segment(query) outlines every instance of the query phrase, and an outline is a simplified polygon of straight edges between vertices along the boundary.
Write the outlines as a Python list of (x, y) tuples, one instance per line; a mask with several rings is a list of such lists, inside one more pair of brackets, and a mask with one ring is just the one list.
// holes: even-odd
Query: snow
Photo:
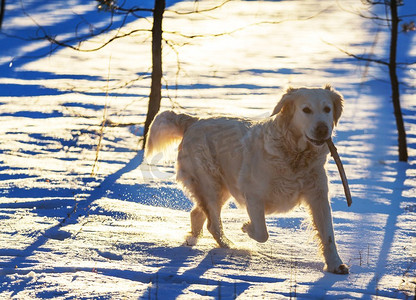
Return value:
[[(7, 3), (4, 25), (0, 38), (2, 49), (0, 60), (0, 220), (0, 299), (250, 299), (256, 297), (267, 299), (297, 298), (302, 299), (412, 299), (416, 288), (416, 138), (415, 65), (400, 70), (402, 102), (409, 147), (409, 163), (398, 163), (396, 131), (386, 68), (350, 58), (330, 44), (335, 45), (352, 53), (388, 57), (388, 29), (351, 12), (363, 9), (361, 1), (232, 1), (215, 10), (191, 15), (173, 13), (218, 5), (216, 1), (170, 1), (164, 18), (165, 39), (170, 42), (164, 46), (164, 86), (162, 108), (204, 116), (222, 114), (260, 119), (269, 115), (286, 86), (321, 86), (329, 82), (345, 96), (346, 106), (334, 139), (350, 182), (353, 204), (348, 208), (335, 164), (331, 159), (328, 164), (335, 230), (340, 256), (351, 268), (348, 276), (325, 273), (304, 210), (300, 208), (287, 214), (266, 218), (271, 238), (264, 244), (257, 243), (240, 231), (247, 214), (231, 205), (222, 212), (225, 232), (237, 247), (230, 250), (220, 249), (207, 231), (195, 247), (183, 245), (190, 226), (189, 214), (192, 204), (176, 184), (173, 163), (163, 163), (160, 156), (146, 165), (139, 145), (146, 111), (150, 80), (150, 33), (145, 31), (115, 41), (98, 52), (79, 52), (55, 47), (35, 38), (41, 34), (34, 21), (57, 38), (70, 38), (79, 22), (78, 35), (99, 31), (109, 17), (109, 13), (97, 12), (95, 3), (79, 0), (54, 4), (32, 0), (19, 3)], [(400, 61), (415, 62), (416, 34), (409, 32), (399, 37)], [(140, 19), (129, 18), (121, 34), (136, 28), (150, 29), (149, 14)], [(113, 36), (116, 31), (92, 37), (82, 47), (95, 47)], [(415, 1), (406, 1), (400, 11), (410, 15), (416, 13)], [(131, 124), (124, 126), (101, 126), (104, 117), (114, 123)], [(123, 19), (114, 16), (114, 30)], [(382, 15), (382, 7), (372, 9)]]

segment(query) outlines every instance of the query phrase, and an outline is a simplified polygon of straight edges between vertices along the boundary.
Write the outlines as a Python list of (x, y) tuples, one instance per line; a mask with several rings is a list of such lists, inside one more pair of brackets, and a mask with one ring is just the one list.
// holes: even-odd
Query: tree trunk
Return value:
[(148, 110), (146, 118), (143, 139), (143, 149), (145, 146), (150, 125), (160, 108), (161, 96), (162, 62), (162, 24), (163, 16), (165, 9), (165, 0), (155, 0), (155, 4), (153, 14), (152, 42), (152, 65), (151, 88), (149, 99)]
[(4, 16), (5, 8), (5, 4), (6, 0), (1, 0), (0, 7), (0, 31), (1, 29)]
[(398, 30), (398, 26), (399, 20), (397, 12), (397, 0), (390, 0), (391, 20), (391, 32), (390, 49), (389, 66), (389, 70), (392, 92), (392, 97), (396, 122), (398, 133), (399, 157), (399, 161), (407, 162), (408, 158), (406, 136), (406, 134), (402, 114), (400, 102), (399, 84), (396, 71), (396, 56), (397, 48)]

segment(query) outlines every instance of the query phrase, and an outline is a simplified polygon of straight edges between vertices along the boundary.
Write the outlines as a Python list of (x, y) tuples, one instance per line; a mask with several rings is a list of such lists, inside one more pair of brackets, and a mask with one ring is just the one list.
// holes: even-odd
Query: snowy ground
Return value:
[[(214, 11), (190, 15), (172, 12), (213, 6), (219, 2), (170, 2), (164, 21), (165, 37), (170, 43), (164, 47), (165, 85), (163, 107), (204, 116), (218, 113), (255, 118), (267, 117), (286, 86), (320, 86), (329, 82), (345, 95), (345, 109), (335, 140), (349, 178), (353, 199), (353, 207), (347, 207), (335, 165), (331, 160), (328, 166), (331, 181), (335, 229), (340, 255), (351, 268), (349, 276), (325, 273), (310, 232), (304, 222), (306, 214), (301, 208), (286, 215), (267, 218), (271, 238), (264, 244), (257, 244), (239, 230), (247, 218), (245, 212), (230, 207), (225, 210), (223, 218), (226, 232), (237, 246), (231, 250), (219, 249), (208, 232), (194, 248), (181, 245), (189, 228), (189, 211), (192, 205), (175, 184), (173, 165), (145, 164), (139, 145), (149, 92), (150, 43), (148, 31), (118, 40), (98, 52), (82, 53), (64, 48), (45, 56), (51, 49), (48, 42), (26, 38), (42, 34), (33, 21), (58, 38), (69, 36), (80, 21), (100, 25), (108, 14), (96, 12), (95, 3), (79, 0), (51, 3), (32, 0), (8, 4), (0, 41), (2, 46), (0, 61), (0, 221), (0, 299), (188, 299), (214, 298), (223, 299), (270, 298), (413, 299), (416, 287), (416, 141), (415, 69), (401, 70), (403, 103), (409, 147), (410, 163), (397, 163), (396, 134), (386, 68), (349, 58), (328, 43), (358, 54), (388, 55), (386, 29), (351, 12), (361, 7), (361, 1), (233, 1)], [(416, 34), (411, 32), (400, 37), (401, 61), (416, 61)], [(128, 20), (123, 32), (133, 28), (150, 28), (149, 20)], [(96, 37), (83, 46), (92, 47), (111, 38), (112, 34)], [(416, 2), (406, 1), (400, 12), (416, 14)], [(189, 39), (182, 35), (205, 35)], [(105, 127), (101, 126), (103, 118), (110, 121)], [(30, 17), (22, 13), (22, 2)], [(134, 123), (127, 126), (112, 125)]]

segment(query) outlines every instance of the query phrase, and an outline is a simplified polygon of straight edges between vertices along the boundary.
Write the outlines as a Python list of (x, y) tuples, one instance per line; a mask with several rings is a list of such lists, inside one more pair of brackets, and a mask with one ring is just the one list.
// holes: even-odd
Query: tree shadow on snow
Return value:
[[(6, 59), (0, 60), (0, 76), (8, 79), (19, 78), (15, 83), (0, 84), (0, 96), (28, 96), (55, 95), (68, 93), (57, 88), (47, 88), (41, 84), (34, 84), (33, 81), (45, 81), (51, 79), (77, 79), (77, 75), (67, 74), (60, 75), (47, 72), (26, 71), (23, 67), (27, 64), (44, 58), (63, 48), (54, 42), (49, 42), (48, 37), (55, 38), (59, 41), (72, 46), (78, 46), (79, 40), (87, 40), (103, 32), (109, 32), (116, 30), (122, 25), (126, 25), (137, 20), (151, 15), (150, 11), (135, 12), (124, 17), (116, 14), (112, 17), (110, 12), (100, 10), (86, 1), (76, 1), (72, 5), (74, 11), (81, 10), (82, 12), (64, 13), (67, 9), (64, 3), (51, 3), (50, 2), (24, 2), (6, 5), (2, 29), (0, 31), (1, 54)], [(103, 78), (82, 75), (81, 79), (101, 80), (105, 82)], [(132, 0), (123, 1), (124, 7), (132, 7), (136, 5)], [(154, 5), (154, 1), (142, 1), (141, 5), (150, 8)], [(172, 6), (181, 0), (167, 0), (166, 7)], [(28, 22), (25, 26), (20, 25), (14, 26), (15, 22)], [(106, 95), (105, 92), (97, 93), (91, 92), (95, 95)], [(43, 16), (46, 20), (45, 24), (41, 26), (37, 23), (44, 23)], [(84, 67), (80, 62), (80, 68)], [(20, 83), (22, 78), (24, 82)]]
[[(378, 282), (385, 274), (404, 275), (395, 273), (400, 272), (403, 261), (391, 261), (389, 257), (393, 250), (395, 238), (400, 230), (398, 226), (399, 218), (405, 211), (404, 203), (415, 202), (404, 193), (414, 187), (407, 180), (409, 174), (413, 174), (416, 170), (416, 166), (413, 162), (406, 163), (398, 161), (397, 135), (393, 112), (393, 106), (391, 102), (386, 100), (391, 93), (388, 83), (377, 80), (369, 80), (356, 88), (360, 96), (378, 98), (377, 108), (372, 110), (375, 115), (369, 120), (370, 124), (363, 130), (348, 129), (348, 125), (343, 128), (342, 121), (337, 131), (337, 135), (334, 139), (344, 153), (340, 153), (346, 168), (355, 169), (356, 177), (349, 180), (352, 193), (353, 201), (351, 208), (347, 208), (342, 194), (341, 198), (335, 198), (332, 204), (335, 211), (353, 212), (369, 216), (369, 218), (346, 220), (334, 218), (335, 230), (343, 230), (342, 225), (336, 226), (340, 222), (344, 223), (354, 222), (355, 231), (350, 238), (354, 240), (353, 245), (360, 245), (364, 248), (368, 247), (368, 272), (372, 273), (372, 278), (363, 290), (354, 287), (354, 291), (363, 293), (357, 299), (372, 293), (389, 297), (397, 297), (397, 286), (382, 292), (378, 290)], [(340, 278), (329, 274), (314, 284), (310, 292), (315, 295), (326, 296), (322, 284), (326, 285), (325, 290), (334, 285)], [(379, 225), (371, 221), (371, 216), (385, 216), (386, 220), (382, 230), (372, 231)], [(360, 268), (355, 268), (362, 264), (361, 259), (352, 261), (351, 273), (364, 271)], [(359, 253), (363, 249), (349, 249), (354, 252), (349, 256), (362, 257)], [(348, 246), (347, 242), (339, 240), (340, 248)], [(342, 182), (338, 179), (332, 182), (340, 187)], [(408, 143), (409, 150), (415, 148), (415, 143)], [(355, 105), (359, 109), (366, 109), (365, 105)], [(361, 240), (363, 236), (373, 237), (365, 241)], [(367, 90), (360, 95), (360, 91), (364, 86)], [(415, 115), (415, 106), (411, 113)], [(409, 137), (415, 136), (410, 131)]]
[[(230, 268), (234, 269), (234, 265), (227, 259), (231, 256), (236, 258), (244, 264), (248, 264), (247, 257), (250, 257), (250, 251), (215, 248), (207, 252), (186, 246), (182, 246), (174, 248), (157, 247), (146, 245), (140, 243), (136, 245), (138, 252), (145, 247), (149, 255), (168, 260), (158, 271), (151, 276), (149, 289), (141, 298), (158, 299), (175, 299), (179, 296), (185, 293), (195, 296), (206, 296), (218, 299), (235, 299), (254, 284), (259, 283), (275, 283), (285, 281), (275, 277), (259, 276), (250, 276), (231, 274), (226, 270)], [(219, 270), (221, 274), (215, 275)], [(239, 268), (245, 268), (242, 264)]]

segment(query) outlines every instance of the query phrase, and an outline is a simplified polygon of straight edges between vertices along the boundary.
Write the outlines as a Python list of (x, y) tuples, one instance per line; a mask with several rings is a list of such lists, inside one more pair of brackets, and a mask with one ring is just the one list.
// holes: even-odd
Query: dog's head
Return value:
[(315, 146), (322, 146), (332, 135), (332, 130), (337, 124), (343, 109), (343, 97), (328, 84), (323, 88), (289, 88), (283, 96), (275, 108), (272, 115), (279, 114), (279, 121), (287, 128)]

